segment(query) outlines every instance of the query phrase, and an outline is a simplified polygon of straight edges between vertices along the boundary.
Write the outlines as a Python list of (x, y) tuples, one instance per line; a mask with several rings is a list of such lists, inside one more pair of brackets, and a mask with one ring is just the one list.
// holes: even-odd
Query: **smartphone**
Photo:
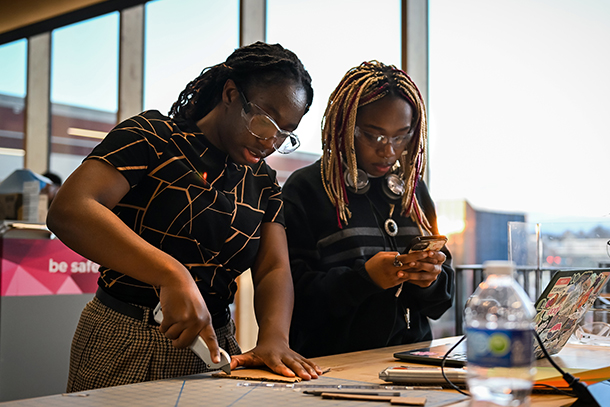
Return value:
[(447, 237), (442, 235), (434, 235), (430, 236), (418, 236), (411, 240), (407, 247), (405, 251), (407, 253), (422, 251), (439, 251), (443, 248), (447, 241)]

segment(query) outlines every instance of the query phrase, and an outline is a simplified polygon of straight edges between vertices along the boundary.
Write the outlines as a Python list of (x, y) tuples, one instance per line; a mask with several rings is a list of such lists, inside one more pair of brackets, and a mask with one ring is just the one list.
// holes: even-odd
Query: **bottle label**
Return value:
[(506, 330), (498, 329), (494, 330), (474, 328), (466, 328), (467, 344), (467, 362), (483, 367), (525, 367), (530, 366), (533, 362), (533, 347), (534, 341), (533, 334), (533, 330), (529, 329), (525, 330)]

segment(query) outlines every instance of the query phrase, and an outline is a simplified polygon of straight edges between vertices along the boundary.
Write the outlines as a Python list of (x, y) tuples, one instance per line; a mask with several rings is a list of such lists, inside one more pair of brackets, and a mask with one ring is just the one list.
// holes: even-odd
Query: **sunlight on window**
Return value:
[(118, 51), (119, 13), (115, 12), (55, 30), (52, 35), (51, 80), (51, 103), (56, 103), (102, 110), (116, 113), (118, 104)]
[[(373, 7), (370, 1), (362, 0), (343, 2), (320, 0), (297, 0), (288, 2), (281, 0), (267, 0), (267, 42), (279, 43), (297, 54), (313, 78), (314, 100), (311, 109), (304, 117), (297, 131), (301, 139), (302, 144), (298, 151), (321, 154), (321, 121), (328, 98), (343, 76), (349, 69), (365, 61), (373, 59), (400, 67), (401, 54), (400, 1), (394, 0), (377, 0)], [(373, 11), (382, 11), (383, 18), (370, 18)]]
[(239, 46), (238, 29), (238, 0), (215, 1), (211, 0), (160, 0), (146, 3), (145, 64), (144, 108), (158, 110), (163, 114), (167, 114), (171, 107), (187, 84), (198, 76), (204, 68), (223, 62)]
[(51, 108), (52, 116), (50, 170), (65, 179), (91, 151), (99, 141), (71, 133), (70, 128), (81, 128), (90, 131), (107, 133), (116, 123), (118, 106), (118, 55), (119, 13), (115, 12), (55, 30), (52, 34), (51, 77)]
[(0, 61), (3, 61), (0, 65), (0, 94), (20, 97), (24, 97), (26, 92), (26, 63), (27, 41), (23, 39), (0, 46)]
[(478, 209), (527, 213), (530, 220), (571, 217), (610, 217), (610, 189), (603, 187), (610, 141), (606, 114), (610, 109), (610, 52), (606, 43), (610, 35), (610, 3), (593, 0), (509, 0), (491, 2), (484, 0), (430, 0), (430, 84), (429, 101), (430, 123), (430, 188), (435, 200), (464, 199)]
[(26, 80), (27, 40), (19, 40), (0, 46), (0, 93), (0, 181), (10, 174), (15, 170), (23, 167), (24, 147), (24, 115), (26, 87)]

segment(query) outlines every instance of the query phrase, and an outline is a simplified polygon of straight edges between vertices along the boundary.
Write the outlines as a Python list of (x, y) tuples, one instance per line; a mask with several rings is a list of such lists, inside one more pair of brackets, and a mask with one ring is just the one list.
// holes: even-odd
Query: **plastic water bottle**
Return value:
[(514, 264), (507, 261), (494, 261), (484, 263), (485, 282), (481, 283), (467, 302), (464, 313), (465, 329), (467, 340), (467, 385), (472, 398), (472, 406), (529, 406), (533, 380), (536, 370), (534, 366), (534, 324), (535, 310), (530, 299), (523, 289), (513, 278)]

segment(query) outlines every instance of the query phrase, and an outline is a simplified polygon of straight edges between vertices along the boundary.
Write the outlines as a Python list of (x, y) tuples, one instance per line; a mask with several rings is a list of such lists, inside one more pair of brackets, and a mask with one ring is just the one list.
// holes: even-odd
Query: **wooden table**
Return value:
[[(378, 378), (378, 374), (387, 367), (404, 365), (406, 364), (393, 358), (394, 353), (400, 351), (420, 348), (425, 346), (452, 343), (456, 341), (456, 337), (442, 339), (416, 344), (404, 345), (316, 358), (312, 359), (321, 367), (327, 367), (331, 369), (325, 376), (368, 382), (376, 384), (387, 383)], [(595, 369), (610, 366), (610, 349), (606, 347), (567, 344), (561, 352), (553, 356), (554, 361), (563, 368)], [(532, 407), (557, 407), (571, 404), (575, 399), (567, 396), (551, 394), (532, 394)], [(537, 361), (537, 366), (552, 367), (547, 359)], [(464, 407), (469, 405), (469, 401), (453, 404), (452, 407)]]
[[(12, 401), (0, 404), (9, 407), (95, 407), (108, 405), (126, 407), (171, 406), (185, 407), (207, 405), (218, 407), (229, 405), (233, 406), (264, 407), (279, 405), (295, 405), (321, 407), (334, 404), (321, 398), (306, 395), (293, 389), (278, 388), (268, 389), (265, 383), (255, 381), (253, 387), (245, 387), (237, 380), (219, 379), (211, 377), (208, 373), (178, 378), (140, 383), (94, 390), (83, 392)], [(368, 384), (388, 384), (378, 378), (378, 374), (387, 367), (405, 365), (392, 357), (395, 352), (427, 346), (455, 342), (457, 338), (446, 338), (428, 342), (321, 357), (313, 359), (320, 367), (331, 368), (318, 383), (342, 384), (360, 382)], [(581, 345), (568, 345), (554, 358), (561, 367), (588, 369), (595, 369), (610, 366), (610, 353), (606, 347), (597, 347)], [(575, 400), (571, 397), (549, 394), (533, 394), (531, 406), (536, 407), (553, 407), (569, 405)], [(342, 401), (341, 405), (362, 407), (371, 405), (382, 407), (389, 404), (385, 403), (354, 401)], [(452, 404), (451, 407), (469, 407), (469, 400)], [(550, 366), (547, 360), (538, 361), (538, 366)], [(297, 384), (316, 384), (316, 380)], [(447, 393), (455, 390), (442, 390)]]

